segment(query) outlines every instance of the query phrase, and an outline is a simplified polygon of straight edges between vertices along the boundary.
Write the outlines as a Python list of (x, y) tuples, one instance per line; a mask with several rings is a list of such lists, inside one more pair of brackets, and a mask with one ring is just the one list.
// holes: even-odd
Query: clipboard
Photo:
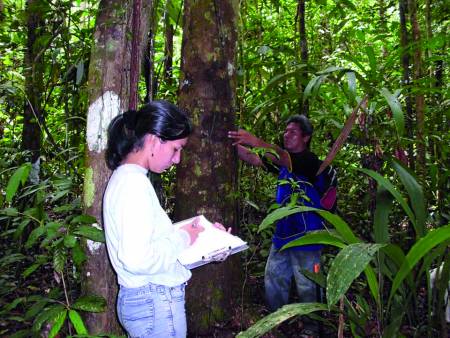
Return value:
[[(237, 236), (231, 234), (215, 227), (211, 222), (207, 220), (205, 216), (201, 215), (199, 216), (199, 225), (203, 226), (205, 230), (200, 233), (195, 243), (183, 251), (178, 257), (179, 262), (189, 269), (193, 269), (200, 266), (213, 262), (219, 262), (224, 260), (231, 255), (248, 249), (247, 243)], [(178, 228), (193, 221), (195, 217), (193, 217), (173, 224)]]

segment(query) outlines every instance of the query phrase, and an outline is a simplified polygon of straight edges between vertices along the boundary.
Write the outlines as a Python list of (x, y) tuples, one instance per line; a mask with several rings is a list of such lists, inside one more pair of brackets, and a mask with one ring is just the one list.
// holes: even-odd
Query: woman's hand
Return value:
[(191, 245), (195, 242), (198, 237), (199, 233), (204, 231), (204, 227), (199, 224), (201, 218), (197, 217), (191, 222), (179, 228), (189, 233), (190, 239), (190, 243)]
[(230, 226), (227, 230), (221, 223), (216, 222), (212, 224), (214, 225), (213, 226), (223, 231), (225, 231), (229, 233), (231, 233), (232, 228)]

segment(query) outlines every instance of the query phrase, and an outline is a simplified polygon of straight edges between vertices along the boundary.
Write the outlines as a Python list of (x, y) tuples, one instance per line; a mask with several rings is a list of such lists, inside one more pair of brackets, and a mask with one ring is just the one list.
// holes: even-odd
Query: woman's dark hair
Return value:
[(192, 127), (189, 119), (186, 114), (174, 105), (166, 101), (161, 100), (150, 102), (137, 111), (131, 110), (117, 116), (110, 122), (108, 129), (108, 139), (106, 153), (106, 162), (108, 167), (112, 170), (116, 169), (127, 155), (131, 152), (141, 149), (144, 143), (144, 139), (147, 134), (151, 134), (157, 136), (163, 141), (168, 141), (182, 139), (190, 135), (192, 131)]
[(305, 135), (309, 135), (310, 137), (309, 141), (307, 143), (307, 147), (309, 148), (311, 141), (313, 133), (313, 127), (310, 121), (305, 115), (301, 114), (301, 115), (297, 114), (292, 116), (288, 118), (287, 123), (287, 124), (292, 123), (296, 123), (300, 128), (304, 136)]

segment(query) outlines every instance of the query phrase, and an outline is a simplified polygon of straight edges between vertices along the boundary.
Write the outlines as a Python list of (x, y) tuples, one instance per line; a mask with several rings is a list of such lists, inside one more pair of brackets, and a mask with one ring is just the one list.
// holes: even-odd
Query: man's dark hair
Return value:
[(303, 114), (301, 115), (297, 114), (292, 116), (287, 120), (287, 124), (292, 123), (297, 123), (302, 131), (304, 135), (311, 135), (312, 137), (313, 131), (313, 127), (311, 123), (308, 118), (304, 115)]
[(295, 123), (299, 126), (301, 131), (302, 131), (303, 135), (309, 135), (310, 137), (309, 142), (308, 140), (307, 146), (309, 149), (314, 129), (310, 121), (305, 115), (301, 114), (302, 115), (299, 114), (288, 117), (287, 124), (291, 123)]

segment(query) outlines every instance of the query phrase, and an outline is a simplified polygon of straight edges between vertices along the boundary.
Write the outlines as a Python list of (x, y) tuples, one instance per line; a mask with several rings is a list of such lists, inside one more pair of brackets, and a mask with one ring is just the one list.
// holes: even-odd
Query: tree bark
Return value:
[[(184, 30), (182, 46), (182, 56), (179, 105), (189, 113), (193, 121), (195, 129), (184, 152), (184, 158), (177, 171), (176, 203), (174, 213), (176, 221), (198, 214), (203, 214), (212, 221), (217, 221), (236, 230), (236, 202), (232, 195), (236, 185), (236, 170), (237, 160), (234, 150), (227, 138), (227, 131), (235, 128), (235, 109), (237, 25), (239, 1), (202, 1), (186, 0), (184, 4)], [(210, 334), (214, 324), (230, 318), (235, 304), (234, 291), (238, 290), (242, 272), (239, 266), (239, 256), (228, 257), (224, 263), (206, 265), (193, 271), (193, 277), (187, 288), (187, 311), (189, 332), (193, 334)]]
[[(131, 1), (116, 0), (101, 0), (99, 8), (94, 36), (94, 44), (91, 53), (88, 88), (89, 96), (89, 108), (87, 120), (87, 154), (84, 189), (84, 208), (86, 213), (95, 217), (98, 223), (92, 225), (102, 228), (102, 198), (110, 173), (103, 158), (106, 145), (106, 131), (111, 119), (128, 108), (128, 100), (130, 92), (130, 80), (131, 40), (127, 33), (132, 31), (131, 24), (132, 11), (133, 7)], [(85, 267), (82, 287), (85, 294), (96, 294), (105, 298), (107, 302), (107, 311), (103, 313), (86, 313), (85, 322), (91, 335), (103, 332), (114, 333), (123, 333), (116, 318), (115, 307), (117, 291), (116, 277), (110, 265), (104, 244), (92, 243), (88, 241), (86, 251), (88, 257)], [(139, 59), (141, 61), (148, 29), (149, 16), (152, 0), (142, 0), (139, 46)]]
[(39, 42), (39, 37), (43, 34), (44, 22), (42, 10), (39, 6), (40, 1), (36, 0), (28, 0), (26, 4), (27, 26), (27, 44), (24, 59), (25, 84), (26, 100), (23, 115), (22, 149), (30, 152), (30, 160), (33, 164), (33, 168), (29, 178), (36, 182), (39, 180), (39, 163), (41, 143), (41, 130), (40, 125), (42, 120), (41, 107), (41, 98), (43, 91), (43, 57), (44, 53), (40, 52), (42, 47)]
[(174, 48), (173, 47), (173, 42), (174, 28), (171, 22), (169, 14), (167, 8), (166, 8), (164, 20), (165, 20), (165, 38), (164, 61), (164, 78), (167, 84), (172, 84), (173, 52)]
[[(402, 80), (402, 85), (405, 91), (405, 104), (406, 108), (405, 127), (408, 139), (413, 140), (414, 122), (413, 109), (411, 99), (411, 92), (410, 87), (411, 81), (410, 64), (409, 39), (409, 35), (407, 27), (407, 21), (408, 9), (407, 0), (399, 0), (400, 35), (400, 42), (402, 50), (401, 61), (403, 71)], [(410, 168), (414, 170), (414, 154), (412, 142), (409, 142), (408, 149), (408, 161)]]
[(422, 68), (422, 53), (420, 44), (421, 42), (421, 35), (419, 23), (417, 17), (417, 4), (415, 0), (408, 0), (408, 5), (412, 30), (413, 56), (414, 61), (413, 66), (414, 72), (413, 77), (413, 81), (416, 89), (415, 98), (416, 132), (417, 162), (416, 170), (423, 187), (426, 191), (424, 184), (426, 182), (425, 177), (426, 173), (425, 162), (426, 152), (424, 136), (425, 130), (425, 117), (424, 113), (425, 107), (425, 100), (424, 95), (421, 91), (420, 87), (422, 86), (420, 83), (423, 73)]
[[(299, 21), (299, 30), (300, 50), (301, 62), (307, 65), (308, 61), (308, 49), (306, 29), (305, 1), (306, 0), (298, 0), (297, 14)], [(300, 113), (308, 116), (309, 110), (309, 104), (308, 100), (302, 100), (302, 104), (300, 106)], [(299, 90), (302, 94), (304, 89), (302, 85), (302, 81), (307, 82), (308, 78), (307, 79), (308, 73), (304, 70), (302, 78), (299, 83)]]

